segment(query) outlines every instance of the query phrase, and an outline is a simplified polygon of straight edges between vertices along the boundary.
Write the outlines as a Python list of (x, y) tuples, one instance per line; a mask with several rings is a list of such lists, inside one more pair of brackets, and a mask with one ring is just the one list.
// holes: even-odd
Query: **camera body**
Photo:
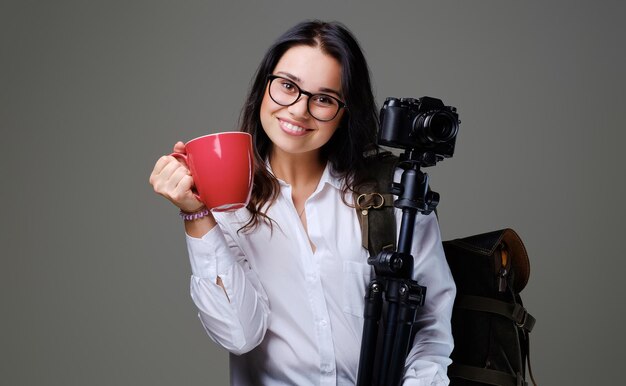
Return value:
[(452, 156), (453, 154), (460, 121), (455, 107), (445, 105), (440, 99), (425, 96), (419, 99), (409, 98), (397, 98), (391, 97), (387, 98), (380, 112), (380, 120), (379, 143), (381, 145), (412, 150), (430, 154), (436, 158), (435, 162)]

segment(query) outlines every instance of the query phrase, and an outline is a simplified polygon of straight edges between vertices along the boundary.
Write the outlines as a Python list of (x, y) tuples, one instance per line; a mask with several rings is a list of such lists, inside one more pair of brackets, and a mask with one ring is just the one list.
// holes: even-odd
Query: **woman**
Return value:
[[(231, 384), (236, 385), (353, 385), (356, 381), (363, 321), (362, 316), (365, 290), (370, 280), (371, 267), (367, 263), (368, 253), (361, 245), (361, 232), (352, 201), (352, 190), (364, 181), (364, 153), (375, 150), (377, 119), (367, 65), (358, 43), (347, 29), (339, 23), (302, 22), (290, 29), (270, 47), (258, 69), (242, 115), (242, 131), (252, 134), (256, 155), (255, 183), (251, 201), (247, 208), (225, 213), (205, 213), (204, 217), (184, 222), (192, 271), (191, 294), (208, 335), (231, 353)], [(414, 279), (428, 288), (428, 299), (417, 315), (419, 331), (407, 358), (403, 385), (444, 385), (448, 383), (446, 372), (452, 347), (450, 319), (455, 287), (443, 254), (438, 226), (434, 215), (417, 215), (412, 253), (415, 259)], [(192, 195), (193, 180), (187, 168), (169, 155), (157, 160), (150, 179), (155, 191), (171, 201), (185, 213), (203, 211), (203, 205)], [(184, 152), (184, 145), (178, 141), (173, 151)]]

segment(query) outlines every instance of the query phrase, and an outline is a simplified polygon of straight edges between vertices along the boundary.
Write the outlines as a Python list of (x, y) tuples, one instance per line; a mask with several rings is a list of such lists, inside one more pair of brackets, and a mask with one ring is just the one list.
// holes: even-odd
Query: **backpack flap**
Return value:
[[(521, 292), (528, 282), (530, 271), (530, 265), (528, 255), (520, 237), (513, 229), (507, 228), (505, 229), (444, 242), (444, 247), (447, 247), (446, 252), (447, 258), (451, 264), (451, 268), (466, 264), (473, 264), (473, 261), (463, 262), (459, 260), (467, 260), (468, 254), (485, 257), (487, 259), (493, 259), (494, 266), (502, 265), (505, 270), (508, 266), (514, 274), (512, 281), (513, 290), (517, 293)], [(497, 251), (504, 251), (505, 257), (501, 256)]]

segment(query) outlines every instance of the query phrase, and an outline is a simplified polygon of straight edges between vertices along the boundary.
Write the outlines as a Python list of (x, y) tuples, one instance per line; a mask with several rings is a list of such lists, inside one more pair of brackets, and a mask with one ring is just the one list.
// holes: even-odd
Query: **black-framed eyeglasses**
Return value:
[(314, 94), (303, 90), (295, 83), (291, 80), (277, 75), (268, 74), (269, 88), (269, 95), (274, 102), (282, 106), (290, 106), (298, 102), (302, 95), (308, 96), (307, 105), (308, 113), (317, 120), (322, 121), (329, 121), (335, 118), (341, 109), (346, 107), (346, 104), (333, 96), (321, 93)]

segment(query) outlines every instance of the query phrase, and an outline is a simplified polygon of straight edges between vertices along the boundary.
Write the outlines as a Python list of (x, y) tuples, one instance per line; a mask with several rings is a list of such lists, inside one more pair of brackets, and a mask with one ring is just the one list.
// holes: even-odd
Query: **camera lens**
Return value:
[(425, 115), (424, 119), (419, 119), (419, 122), (423, 129), (423, 133), (428, 140), (433, 143), (439, 143), (448, 141), (454, 138), (458, 131), (458, 121), (453, 115), (446, 111), (436, 111)]

